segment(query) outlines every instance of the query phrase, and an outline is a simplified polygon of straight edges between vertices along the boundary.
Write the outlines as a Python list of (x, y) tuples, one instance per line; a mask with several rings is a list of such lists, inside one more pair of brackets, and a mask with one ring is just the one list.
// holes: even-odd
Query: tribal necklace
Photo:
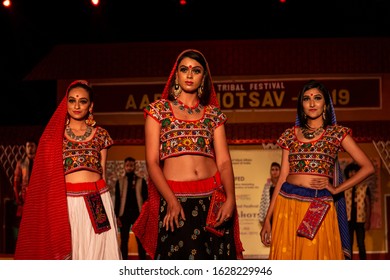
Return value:
[(181, 101), (179, 99), (175, 99), (172, 103), (174, 104), (172, 105), (178, 106), (178, 107), (181, 111), (185, 111), (186, 110), (188, 114), (193, 114), (194, 112), (196, 113), (200, 113), (203, 108), (203, 106), (204, 105), (200, 104), (200, 100), (199, 99), (195, 105), (190, 107), (191, 106), (186, 105)]
[(91, 126), (87, 126), (86, 130), (84, 134), (79, 136), (74, 134), (72, 130), (68, 124), (65, 130), (68, 136), (72, 139), (76, 141), (83, 141), (87, 139), (91, 134), (92, 132), (92, 128)]
[(305, 128), (301, 128), (302, 133), (304, 137), (305, 138), (310, 140), (319, 135), (324, 131), (323, 125), (316, 129), (311, 128), (307, 123), (305, 126)]

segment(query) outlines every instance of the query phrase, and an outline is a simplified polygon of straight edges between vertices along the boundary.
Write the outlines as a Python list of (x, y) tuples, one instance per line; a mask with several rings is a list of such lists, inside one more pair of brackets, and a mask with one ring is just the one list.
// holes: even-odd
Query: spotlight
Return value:
[(12, 4), (10, 0), (4, 0), (3, 2), (3, 6), (7, 8), (11, 6), (11, 4)]

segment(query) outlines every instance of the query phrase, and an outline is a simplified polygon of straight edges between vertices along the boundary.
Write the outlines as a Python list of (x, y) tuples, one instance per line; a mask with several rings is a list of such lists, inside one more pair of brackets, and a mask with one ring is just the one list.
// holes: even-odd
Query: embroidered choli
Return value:
[(98, 126), (92, 139), (88, 141), (74, 141), (67, 139), (64, 135), (63, 142), (63, 162), (65, 175), (78, 170), (87, 170), (95, 172), (102, 174), (101, 157), (100, 151), (107, 148), (113, 144), (113, 140), (105, 129)]
[(342, 149), (341, 144), (344, 139), (348, 134), (352, 134), (352, 129), (338, 125), (332, 125), (326, 127), (326, 128), (318, 140), (305, 142), (299, 141), (294, 130), (299, 128), (296, 126), (285, 130), (277, 141), (277, 143), (280, 147), (289, 151), (289, 174), (293, 175), (300, 174), (312, 174), (326, 176), (333, 179), (335, 162), (337, 157), (338, 152)]
[(144, 113), (145, 117), (149, 115), (161, 124), (160, 137), (160, 160), (163, 160), (167, 158), (186, 154), (201, 155), (214, 158), (215, 154), (213, 146), (213, 135), (215, 129), (227, 121), (226, 115), (217, 107), (210, 105), (205, 106), (203, 116), (198, 120), (181, 120), (176, 118), (173, 113), (170, 101), (165, 99), (160, 99), (150, 104), (145, 108)]

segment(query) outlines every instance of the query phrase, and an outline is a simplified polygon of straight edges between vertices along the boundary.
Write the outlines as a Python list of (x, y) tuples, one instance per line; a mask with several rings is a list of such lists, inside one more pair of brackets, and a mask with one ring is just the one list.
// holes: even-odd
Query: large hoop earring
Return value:
[(201, 98), (204, 92), (204, 80), (202, 80), (202, 84), (201, 85), (198, 89), (197, 92), (198, 98)]
[(95, 127), (94, 126), (96, 125), (96, 121), (94, 120), (92, 112), (90, 112), (87, 119), (86, 118), (85, 123), (89, 126)]
[(179, 97), (182, 91), (182, 89), (178, 83), (177, 78), (175, 79), (175, 83), (173, 87), (172, 88), (172, 94), (176, 100)]

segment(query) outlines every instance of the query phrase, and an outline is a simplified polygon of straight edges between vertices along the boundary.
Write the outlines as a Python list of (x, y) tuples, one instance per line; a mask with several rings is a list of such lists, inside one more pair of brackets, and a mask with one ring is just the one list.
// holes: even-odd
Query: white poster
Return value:
[(258, 220), (259, 207), (264, 185), (270, 176), (270, 167), (272, 162), (281, 162), (282, 149), (275, 149), (271, 150), (230, 150), (232, 160), (235, 178), (237, 208), (239, 217), (240, 229), (240, 235), (244, 250), (244, 259), (268, 259), (269, 249), (262, 244), (260, 238), (260, 233), (261, 227)]

